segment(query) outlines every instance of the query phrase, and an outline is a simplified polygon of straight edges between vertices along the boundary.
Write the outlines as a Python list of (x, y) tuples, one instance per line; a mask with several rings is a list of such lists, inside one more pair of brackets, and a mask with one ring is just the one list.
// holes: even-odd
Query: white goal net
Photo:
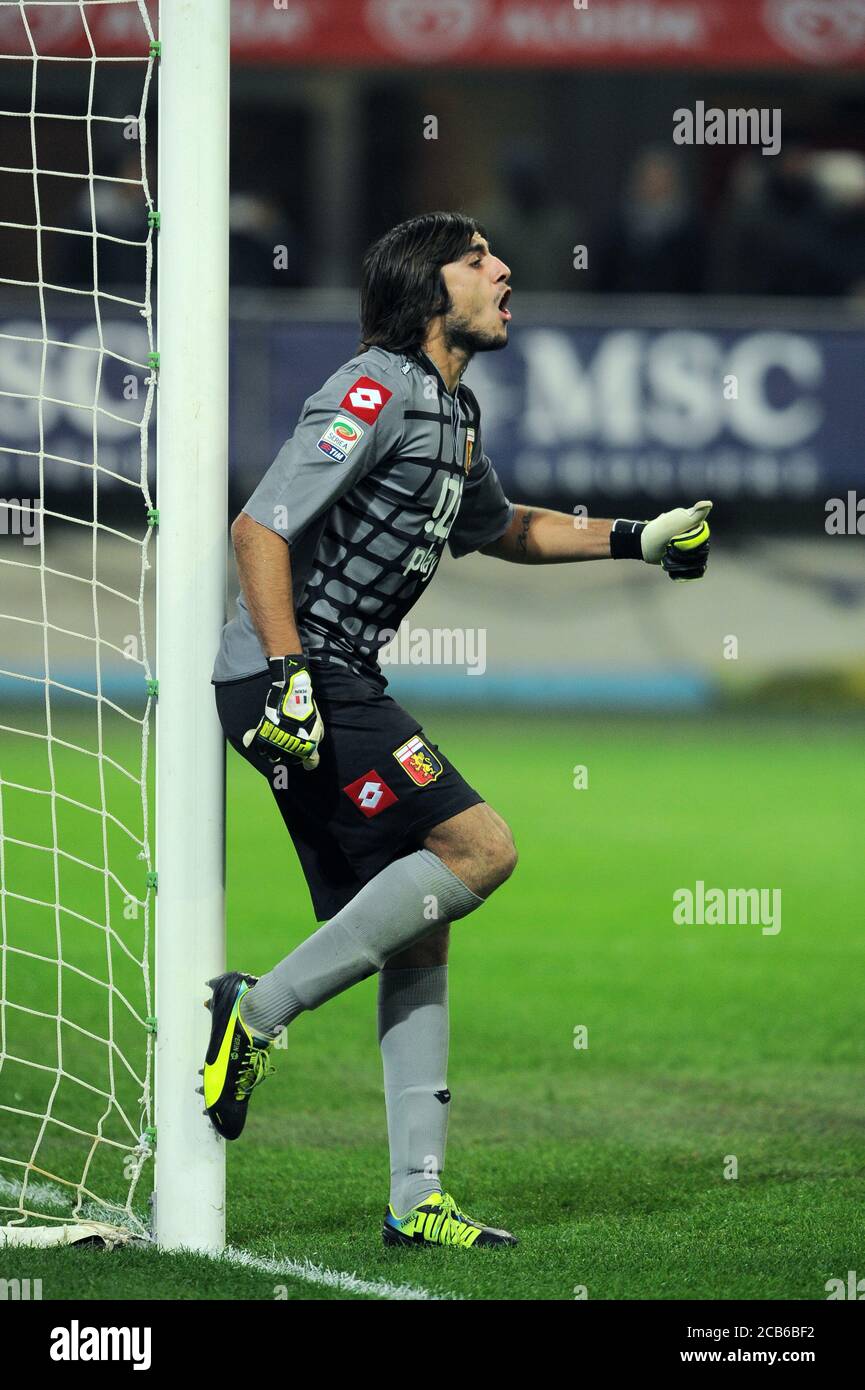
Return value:
[(147, 1235), (155, 1134), (152, 1108), (154, 1037), (152, 922), (156, 883), (152, 850), (151, 726), (157, 689), (148, 648), (153, 603), (151, 558), (158, 519), (151, 495), (152, 418), (158, 370), (151, 300), (153, 245), (159, 224), (147, 123), (159, 60), (152, 8), (140, 0), (0, 0), (0, 522), (0, 1242), (92, 1234)]

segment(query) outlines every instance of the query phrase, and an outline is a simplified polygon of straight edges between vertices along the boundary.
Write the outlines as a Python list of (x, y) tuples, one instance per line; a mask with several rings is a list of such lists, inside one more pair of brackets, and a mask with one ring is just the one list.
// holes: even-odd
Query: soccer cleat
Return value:
[(218, 1133), (228, 1140), (236, 1139), (243, 1130), (251, 1092), (275, 1070), (270, 1064), (268, 1055), (274, 1045), (255, 1037), (244, 1024), (239, 1011), (240, 1000), (256, 982), (256, 977), (230, 971), (207, 982), (214, 992), (207, 1005), (212, 1015), (211, 1037), (203, 1069), (205, 1110)]
[(506, 1231), (486, 1226), (461, 1212), (450, 1194), (432, 1193), (403, 1217), (397, 1217), (389, 1205), (386, 1209), (382, 1234), (385, 1247), (454, 1245), (464, 1247), (515, 1246), (518, 1238)]

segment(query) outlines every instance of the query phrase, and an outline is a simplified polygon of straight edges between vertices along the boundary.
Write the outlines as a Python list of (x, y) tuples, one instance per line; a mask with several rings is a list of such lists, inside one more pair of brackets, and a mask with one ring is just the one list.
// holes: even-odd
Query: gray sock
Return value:
[(262, 1037), (275, 1037), (298, 1013), (314, 1008), (382, 968), (385, 962), (443, 924), (464, 917), (483, 903), (433, 852), (423, 849), (391, 863), (362, 888), (351, 902), (264, 976), (244, 996), (241, 1007), (244, 1023)]
[(444, 1165), (450, 1095), (446, 1083), (449, 1032), (448, 1021), (448, 966), (406, 969), (383, 969), (379, 975), (378, 1030), (383, 1066), (391, 1171), (390, 1205), (397, 1216), (402, 1216), (433, 1192), (441, 1192), (440, 1176)]

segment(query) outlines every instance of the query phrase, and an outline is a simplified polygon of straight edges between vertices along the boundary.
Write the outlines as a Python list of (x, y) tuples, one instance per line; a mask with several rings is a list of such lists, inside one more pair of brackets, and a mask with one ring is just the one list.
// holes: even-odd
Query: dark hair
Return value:
[(360, 300), (361, 348), (380, 346), (394, 352), (416, 352), (423, 343), (431, 318), (448, 310), (450, 301), (441, 272), (441, 266), (457, 260), (467, 252), (476, 233), (486, 238), (485, 230), (475, 219), (458, 212), (432, 212), (415, 217), (396, 226), (386, 233), (367, 250), (362, 263)]

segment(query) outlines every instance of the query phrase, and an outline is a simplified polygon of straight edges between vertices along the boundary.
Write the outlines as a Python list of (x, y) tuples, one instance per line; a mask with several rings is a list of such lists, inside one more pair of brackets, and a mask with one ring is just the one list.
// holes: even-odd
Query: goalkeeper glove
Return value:
[(678, 581), (702, 578), (708, 562), (710, 530), (706, 519), (712, 507), (712, 502), (702, 501), (689, 508), (677, 508), (661, 514), (649, 522), (632, 521), (619, 519), (614, 522), (611, 532), (610, 545), (612, 558), (639, 558), (651, 564), (660, 564), (672, 580)]
[(301, 761), (305, 770), (314, 770), (319, 764), (318, 747), (324, 737), (324, 725), (313, 696), (312, 682), (304, 655), (273, 657), (268, 661), (273, 680), (266, 699), (264, 714), (256, 728), (248, 730), (243, 737), (244, 746), (248, 748), (253, 745), (273, 762), (280, 762), (286, 754)]

